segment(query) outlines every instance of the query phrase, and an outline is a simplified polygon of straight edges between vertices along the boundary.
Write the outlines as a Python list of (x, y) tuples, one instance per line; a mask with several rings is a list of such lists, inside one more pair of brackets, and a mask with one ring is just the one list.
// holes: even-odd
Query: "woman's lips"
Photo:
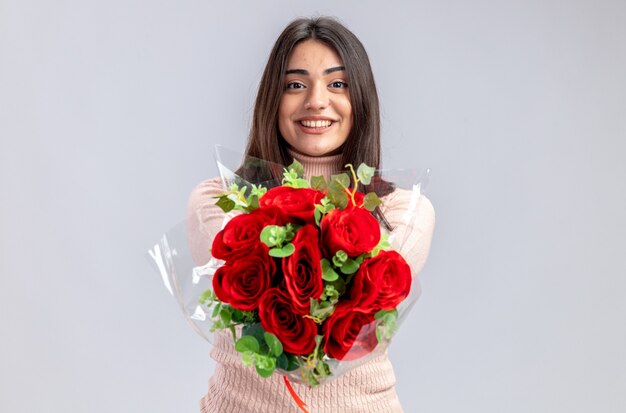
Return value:
[(333, 126), (335, 122), (330, 120), (301, 120), (296, 122), (299, 128), (304, 132), (308, 134), (321, 134), (327, 131)]

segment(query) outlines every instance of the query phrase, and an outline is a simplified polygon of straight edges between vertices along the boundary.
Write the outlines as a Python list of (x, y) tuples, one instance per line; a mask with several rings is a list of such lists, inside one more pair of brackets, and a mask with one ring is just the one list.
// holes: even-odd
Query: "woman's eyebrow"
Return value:
[[(288, 69), (290, 70), (286, 70), (285, 74), (299, 74), (308, 76), (309, 74), (308, 70), (302, 69)], [(323, 74), (326, 75), (339, 71), (345, 71), (345, 67), (343, 66), (338, 66), (336, 67), (332, 67), (324, 70)]]

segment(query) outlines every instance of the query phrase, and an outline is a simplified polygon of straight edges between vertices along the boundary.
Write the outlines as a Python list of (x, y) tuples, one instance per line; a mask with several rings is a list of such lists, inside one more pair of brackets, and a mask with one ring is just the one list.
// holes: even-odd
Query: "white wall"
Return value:
[(187, 195), (197, 182), (216, 173), (211, 157), (214, 143), (243, 148), (257, 82), (274, 39), (292, 17), (319, 14), (337, 15), (361, 38), (370, 55), (383, 102), (385, 166), (419, 165), (433, 168), (430, 196), (437, 210), (437, 226), (430, 259), (422, 275), (424, 292), (392, 347), (400, 397), (407, 412), (622, 412), (626, 410), (626, 264), (623, 251), (626, 244), (626, 143), (626, 4), (622, 1), (441, 1), (404, 3), (351, 1), (278, 1), (213, 3), (200, 1), (0, 1), (0, 412), (194, 412), (213, 367), (206, 344), (186, 325), (176, 305), (143, 255), (165, 230), (183, 218)]

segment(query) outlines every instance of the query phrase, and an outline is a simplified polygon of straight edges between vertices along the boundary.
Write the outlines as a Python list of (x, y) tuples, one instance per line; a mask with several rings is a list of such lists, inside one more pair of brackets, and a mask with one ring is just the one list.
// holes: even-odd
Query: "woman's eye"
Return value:
[(298, 82), (290, 82), (286, 84), (286, 89), (299, 89), (304, 88), (304, 85), (302, 83)]
[(348, 86), (348, 84), (346, 82), (342, 81), (335, 81), (330, 84), (331, 87), (336, 88), (347, 88)]

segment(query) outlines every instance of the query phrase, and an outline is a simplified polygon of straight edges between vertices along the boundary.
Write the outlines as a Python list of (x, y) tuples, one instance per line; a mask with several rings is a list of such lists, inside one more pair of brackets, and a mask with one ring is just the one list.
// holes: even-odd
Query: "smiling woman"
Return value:
[[(380, 168), (380, 121), (378, 97), (367, 53), (357, 37), (334, 19), (321, 17), (312, 19), (298, 19), (289, 24), (278, 38), (271, 52), (259, 86), (246, 155), (282, 165), (289, 165), (295, 158), (303, 165), (306, 178), (321, 175), (327, 177), (343, 170), (346, 164), (358, 165), (365, 163), (376, 169)], [(211, 355), (216, 360), (216, 370), (209, 382), (208, 394), (201, 401), (201, 412), (268, 413), (297, 411), (294, 400), (278, 375), (263, 379), (251, 368), (244, 367), (229, 335), (218, 334)], [(385, 353), (316, 388), (294, 382), (293, 389), (315, 413), (355, 412), (403, 412), (395, 390), (395, 376), (389, 359)], [(423, 196), (412, 201), (409, 193), (398, 190), (384, 181), (376, 191), (383, 201), (375, 215), (384, 226), (406, 236), (410, 244), (402, 254), (410, 265), (415, 290), (420, 290), (416, 277), (428, 256), (434, 223), (434, 212), (430, 201)], [(215, 204), (215, 195), (223, 191), (221, 179), (217, 178), (201, 182), (190, 195), (188, 216), (193, 258), (199, 263), (206, 263), (210, 241), (207, 234), (217, 234), (223, 222), (224, 214)], [(282, 171), (262, 170), (260, 175), (249, 176), (243, 168), (240, 173), (249, 181), (263, 181), (281, 177)], [(417, 221), (408, 226), (404, 218), (409, 204), (415, 200)], [(337, 328), (345, 330), (344, 324), (360, 315), (348, 308)], [(239, 275), (249, 274), (251, 270), (242, 268)], [(297, 318), (294, 314), (284, 314), (288, 319)]]

